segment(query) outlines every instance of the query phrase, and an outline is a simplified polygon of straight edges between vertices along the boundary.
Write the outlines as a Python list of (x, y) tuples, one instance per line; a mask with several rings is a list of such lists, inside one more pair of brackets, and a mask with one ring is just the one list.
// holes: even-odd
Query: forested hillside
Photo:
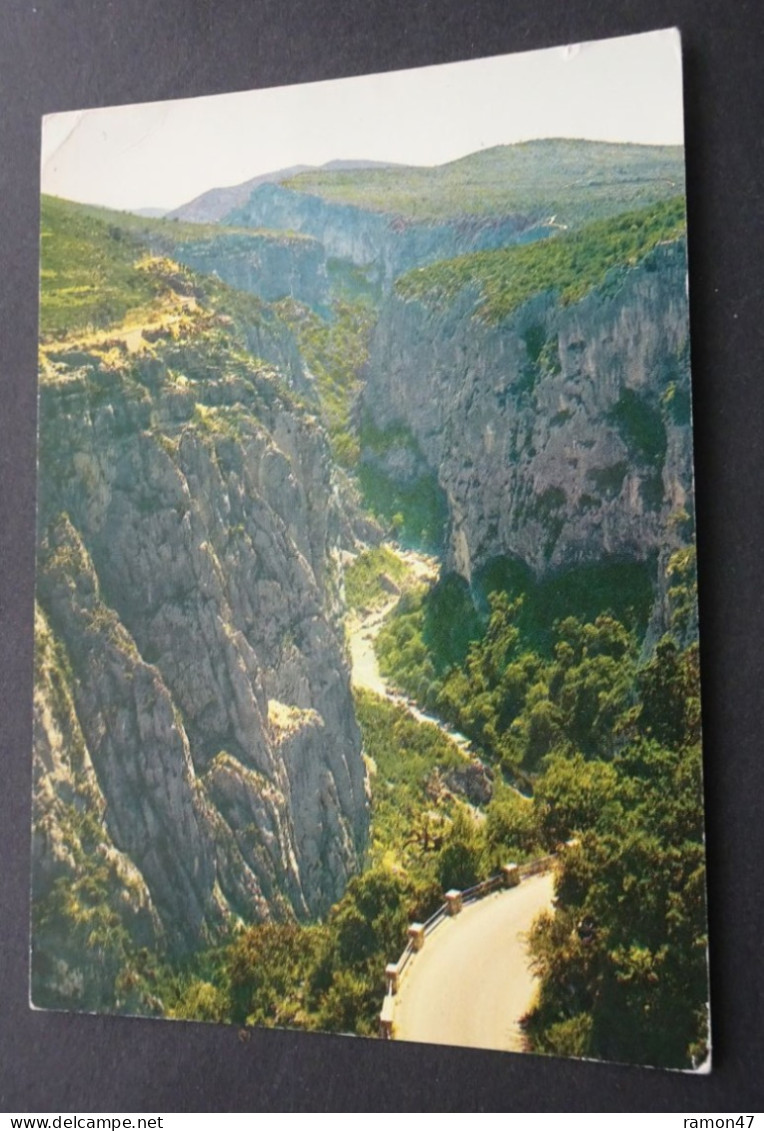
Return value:
[(682, 192), (684, 180), (683, 153), (679, 147), (623, 145), (559, 139), (548, 139), (486, 149), (441, 166), (302, 171), (282, 183), (289, 189), (372, 211), (397, 215), (409, 222), (449, 220), (457, 217), (488, 218), (518, 213), (534, 224), (551, 218), (562, 227), (578, 227), (591, 220), (617, 214)]

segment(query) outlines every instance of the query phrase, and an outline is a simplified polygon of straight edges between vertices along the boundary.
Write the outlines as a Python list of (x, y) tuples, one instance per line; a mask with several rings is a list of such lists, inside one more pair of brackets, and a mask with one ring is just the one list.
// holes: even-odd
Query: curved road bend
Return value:
[(553, 874), (549, 873), (524, 879), (517, 888), (498, 892), (464, 908), (459, 915), (442, 923), (428, 937), (421, 952), (414, 956), (404, 974), (395, 1000), (394, 1033), (395, 1039), (523, 1052), (523, 1038), (518, 1022), (533, 1003), (537, 983), (530, 971), (524, 936), (540, 911), (552, 908)]

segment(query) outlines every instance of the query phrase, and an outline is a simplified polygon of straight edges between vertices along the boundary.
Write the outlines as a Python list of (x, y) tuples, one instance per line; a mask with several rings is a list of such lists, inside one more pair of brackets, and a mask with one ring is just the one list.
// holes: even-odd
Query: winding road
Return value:
[(395, 1001), (393, 1028), (395, 1039), (523, 1052), (524, 1044), (519, 1022), (534, 1002), (537, 982), (530, 971), (525, 936), (539, 912), (552, 909), (553, 875), (548, 873), (524, 879), (518, 887), (493, 894), (466, 907), (459, 915), (442, 923), (426, 940), (424, 948), (414, 956), (404, 974)]
[[(537, 983), (530, 970), (525, 938), (535, 918), (542, 910), (552, 910), (553, 876), (548, 873), (524, 879), (518, 887), (500, 891), (465, 907), (457, 917), (443, 921), (427, 938), (424, 948), (409, 961), (395, 999), (393, 1029), (396, 1039), (523, 1052), (523, 1036), (518, 1023), (533, 1003)], [(395, 691), (381, 674), (374, 648), (374, 639), (399, 600), (395, 594), (375, 609), (352, 614), (348, 624), (352, 685), (371, 691), (401, 706), (420, 721), (436, 725), (470, 757), (475, 754), (469, 740)], [(438, 571), (438, 562), (421, 554), (397, 551), (407, 562), (416, 580), (435, 581)]]

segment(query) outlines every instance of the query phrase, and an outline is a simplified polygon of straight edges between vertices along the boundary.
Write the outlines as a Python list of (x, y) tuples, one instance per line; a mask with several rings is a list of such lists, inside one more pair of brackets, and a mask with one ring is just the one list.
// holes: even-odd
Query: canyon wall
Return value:
[(467, 216), (440, 222), (415, 222), (388, 213), (371, 211), (355, 205), (329, 201), (307, 193), (294, 191), (275, 184), (265, 184), (255, 189), (247, 203), (225, 216), (224, 223), (255, 228), (282, 229), (309, 235), (320, 241), (329, 258), (346, 260), (357, 266), (368, 268), (374, 280), (388, 284), (397, 275), (414, 267), (474, 251), (499, 247), (540, 238), (553, 230), (541, 224), (533, 223), (520, 216), (478, 217)]
[(56, 922), (66, 890), (77, 893), (92, 872), (103, 888), (102, 913), (136, 942), (187, 951), (237, 921), (316, 917), (329, 909), (359, 865), (369, 827), (366, 787), (344, 643), (339, 558), (340, 510), (326, 438), (316, 418), (277, 370), (232, 348), (225, 319), (206, 318), (202, 329), (131, 353), (49, 352), (40, 392), (40, 475), (38, 581), (38, 668), (35, 739), (34, 894), (43, 922), (35, 938), (40, 1003), (63, 999), (92, 1005), (99, 992), (87, 955), (77, 955), (47, 944), (62, 924), (93, 909), (87, 899)]
[(448, 497), (448, 565), (468, 579), (492, 558), (503, 555), (525, 562), (539, 578), (592, 562), (666, 560), (670, 551), (682, 544), (692, 506), (692, 462), (685, 243), (680, 240), (655, 247), (640, 263), (612, 270), (603, 283), (579, 301), (563, 306), (551, 292), (539, 294), (495, 325), (488, 325), (475, 313), (477, 295), (466, 288), (452, 302), (425, 302), (390, 293), (380, 314), (363, 399), (363, 412), (378, 432), (392, 439), (365, 456), (394, 479), (421, 476), (428, 467)]

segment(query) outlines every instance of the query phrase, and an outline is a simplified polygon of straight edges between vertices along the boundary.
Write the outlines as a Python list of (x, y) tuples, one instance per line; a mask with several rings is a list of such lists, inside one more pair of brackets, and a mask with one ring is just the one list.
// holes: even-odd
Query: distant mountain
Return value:
[(325, 163), (317, 169), (324, 172), (361, 170), (370, 169), (405, 169), (409, 167), (403, 164), (360, 159), (352, 160), (335, 159)]
[(327, 166), (280, 179), (283, 188), (321, 198), (328, 203), (351, 205), (366, 211), (391, 214), (408, 222), (444, 222), (466, 218), (521, 216), (535, 223), (550, 219), (560, 227), (576, 226), (671, 197), (684, 191), (684, 158), (681, 146), (654, 146), (566, 139), (543, 139), (482, 150), (441, 166), (350, 167)]
[(257, 185), (244, 203), (222, 217), (222, 224), (240, 227), (298, 232), (321, 241), (329, 258), (350, 261), (380, 281), (438, 261), (555, 236), (684, 194), (683, 148), (560, 139), (547, 139), (482, 150), (441, 166), (375, 166), (344, 162), (304, 172), (275, 183)]
[(211, 189), (166, 214), (169, 219), (177, 219), (197, 223), (205, 223), (216, 222), (229, 212), (245, 203), (254, 189), (263, 184), (277, 183), (310, 170), (310, 166), (298, 165), (289, 168), (260, 175), (237, 185)]
[(263, 184), (278, 184), (304, 173), (350, 171), (397, 167), (378, 162), (358, 160), (333, 160), (322, 166), (299, 165), (259, 175), (237, 185), (210, 189), (178, 208), (164, 214), (169, 218), (199, 223), (218, 222), (224, 216), (245, 204), (254, 189)]
[(133, 209), (128, 210), (135, 215), (146, 218), (160, 218), (165, 216), (167, 211), (165, 208), (157, 207), (145, 207), (141, 208)]

